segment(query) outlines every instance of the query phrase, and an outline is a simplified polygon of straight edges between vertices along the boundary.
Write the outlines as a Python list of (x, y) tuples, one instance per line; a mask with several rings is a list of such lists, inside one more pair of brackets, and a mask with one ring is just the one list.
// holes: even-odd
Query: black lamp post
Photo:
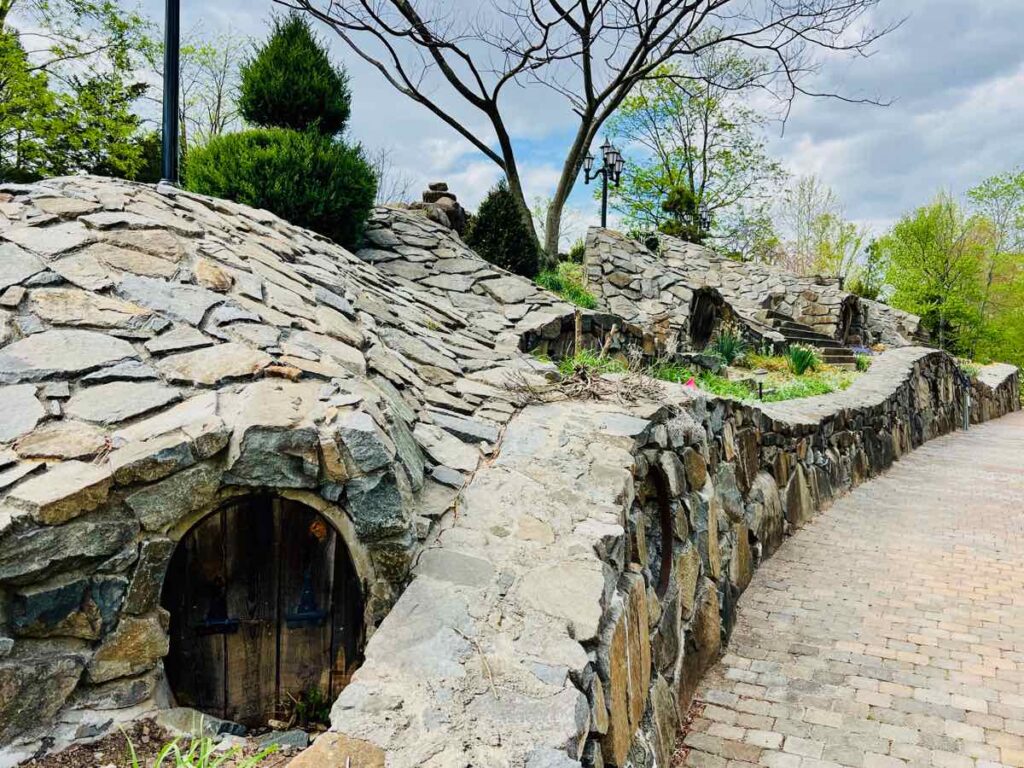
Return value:
[(165, 0), (166, 15), (165, 22), (164, 75), (162, 138), (162, 183), (174, 185), (178, 183), (178, 157), (179, 151), (178, 138), (179, 87), (180, 43), (180, 0)]
[(595, 158), (589, 152), (584, 161), (585, 183), (588, 184), (600, 176), (602, 180), (601, 228), (607, 228), (607, 207), (609, 182), (614, 183), (616, 187), (620, 184), (624, 160), (621, 153), (606, 139), (601, 148), (603, 166), (595, 171), (593, 169)]
[(713, 222), (711, 213), (709, 209), (705, 204), (700, 204), (698, 212), (698, 223), (700, 232), (700, 236), (702, 240), (709, 234), (711, 226)]

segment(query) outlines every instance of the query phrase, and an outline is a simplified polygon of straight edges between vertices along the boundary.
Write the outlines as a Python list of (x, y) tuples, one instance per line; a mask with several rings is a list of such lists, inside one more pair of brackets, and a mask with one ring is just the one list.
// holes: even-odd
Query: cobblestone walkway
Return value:
[(968, 432), (937, 440), (906, 456), (887, 475), (863, 485), (790, 539), (760, 570), (740, 602), (739, 618), (726, 657), (712, 670), (698, 694), (697, 715), (685, 742), (689, 750), (678, 765), (738, 768), (753, 765), (787, 768), (937, 766), (948, 768), (1024, 767), (1024, 414), (1017, 414)]

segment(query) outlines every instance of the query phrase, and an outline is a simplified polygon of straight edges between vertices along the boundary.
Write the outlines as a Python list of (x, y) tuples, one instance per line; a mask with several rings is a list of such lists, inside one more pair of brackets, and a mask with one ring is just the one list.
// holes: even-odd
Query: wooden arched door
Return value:
[(165, 663), (167, 677), (178, 704), (253, 727), (284, 715), (292, 699), (314, 690), (333, 701), (360, 662), (363, 645), (363, 608), (361, 588), (343, 539), (324, 517), (302, 504), (263, 495), (236, 501), (203, 519), (184, 536), (174, 553), (165, 580), (162, 604), (171, 613), (170, 651)]

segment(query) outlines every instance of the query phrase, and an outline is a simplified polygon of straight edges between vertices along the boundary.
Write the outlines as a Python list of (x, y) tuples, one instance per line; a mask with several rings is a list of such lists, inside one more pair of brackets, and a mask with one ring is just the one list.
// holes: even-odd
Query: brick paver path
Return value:
[(698, 694), (693, 725), (685, 740), (689, 752), (678, 765), (738, 768), (755, 765), (784, 768), (936, 766), (952, 768), (1024, 767), (1024, 414), (1014, 416), (930, 443), (901, 460), (889, 473), (858, 488), (792, 537), (760, 570), (740, 602), (739, 618), (726, 655), (710, 673)]

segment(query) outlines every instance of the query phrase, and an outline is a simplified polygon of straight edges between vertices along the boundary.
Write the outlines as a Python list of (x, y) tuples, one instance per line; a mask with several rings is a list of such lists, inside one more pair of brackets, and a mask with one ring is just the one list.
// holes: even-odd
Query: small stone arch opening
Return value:
[(840, 307), (840, 314), (838, 328), (837, 340), (845, 344), (849, 342), (853, 336), (860, 337), (861, 333), (860, 322), (860, 303), (858, 297), (854, 295), (849, 295), (843, 301)]
[(637, 496), (630, 526), (631, 530), (629, 560), (650, 571), (650, 579), (659, 598), (664, 598), (671, 586), (675, 532), (674, 515), (668, 483), (661, 469), (654, 466), (646, 476)]
[(711, 288), (703, 288), (694, 292), (691, 302), (689, 322), (690, 328), (690, 342), (693, 349), (701, 350), (710, 343), (716, 331), (725, 318), (725, 303), (718, 291)]
[(360, 665), (365, 644), (364, 601), (362, 585), (343, 536), (325, 516), (303, 503), (266, 494), (236, 498), (199, 520), (180, 539), (169, 564), (160, 601), (170, 615), (170, 648), (164, 663), (167, 681), (177, 704), (251, 727), (262, 726), (272, 719), (287, 720), (299, 700), (332, 703)]

